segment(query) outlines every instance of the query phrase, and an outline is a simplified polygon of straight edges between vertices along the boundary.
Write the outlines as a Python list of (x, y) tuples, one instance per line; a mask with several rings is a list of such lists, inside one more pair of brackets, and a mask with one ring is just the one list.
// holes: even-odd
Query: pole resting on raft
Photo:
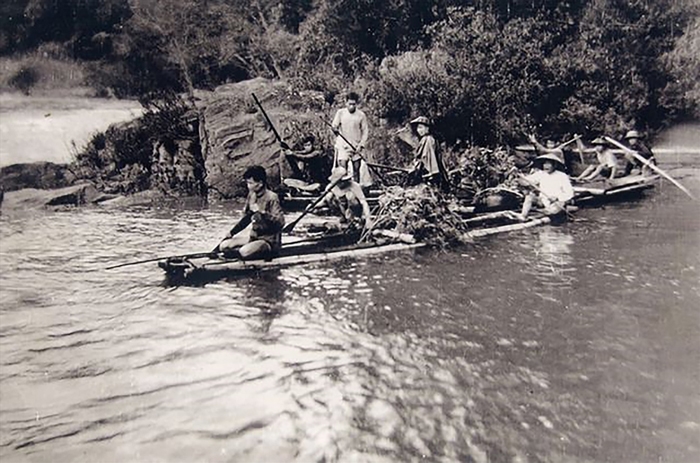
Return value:
[(664, 171), (633, 150), (627, 147), (621, 143), (611, 137), (605, 136), (604, 138), (609, 142), (614, 145), (618, 147), (635, 158), (654, 171), (670, 181), (693, 200), (698, 200), (690, 192), (687, 188), (686, 188)]

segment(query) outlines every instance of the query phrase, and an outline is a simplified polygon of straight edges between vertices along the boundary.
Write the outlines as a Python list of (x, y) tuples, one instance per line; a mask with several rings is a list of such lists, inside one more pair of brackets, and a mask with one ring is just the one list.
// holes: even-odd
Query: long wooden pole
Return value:
[(322, 122), (331, 128), (333, 132), (342, 138), (354, 152), (364, 160), (364, 159), (359, 153), (355, 146), (344, 136), (340, 130), (338, 130), (329, 123), (324, 119), (319, 116)]
[(269, 125), (275, 137), (280, 145), (284, 149), (289, 149), (288, 144), (283, 140), (266, 112), (258, 99), (254, 93), (251, 93), (252, 96), (256, 104), (261, 111), (265, 119)]
[(377, 169), (392, 170), (407, 173), (411, 172), (409, 171), (411, 170), (405, 168), (390, 166), (382, 164), (372, 163), (365, 161), (368, 166)]
[(212, 255), (212, 252), (206, 252), (204, 253), (198, 253), (181, 255), (175, 256), (161, 257), (153, 258), (132, 262), (124, 263), (107, 267), (104, 269), (109, 270), (114, 269), (122, 267), (140, 264), (158, 261), (166, 259), (185, 258), (195, 258), (208, 257)]
[(295, 220), (289, 224), (284, 227), (282, 231), (289, 234), (292, 230), (304, 216), (313, 210), (331, 191), (342, 179), (342, 177), (328, 186), (325, 192), (318, 198)]
[(627, 153), (631, 155), (638, 160), (655, 172), (667, 179), (671, 182), (692, 199), (697, 200), (686, 188), (664, 171), (633, 150), (614, 139), (610, 137), (606, 136), (604, 138), (609, 142), (614, 145), (620, 148)]
[(561, 144), (557, 146), (557, 149), (560, 149), (581, 138), (581, 135), (576, 135), (575, 137), (568, 141)]

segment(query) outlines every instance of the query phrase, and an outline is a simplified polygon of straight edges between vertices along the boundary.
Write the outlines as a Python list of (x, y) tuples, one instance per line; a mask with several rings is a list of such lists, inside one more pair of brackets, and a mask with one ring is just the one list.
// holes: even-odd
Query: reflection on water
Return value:
[(541, 297), (555, 297), (554, 290), (571, 288), (575, 282), (576, 269), (571, 254), (571, 248), (574, 243), (574, 239), (564, 227), (547, 227), (536, 232), (538, 240), (535, 244), (533, 260), (533, 276), (538, 282), (537, 286), (549, 290), (544, 292)]
[(137, 210), (116, 213), (88, 210), (0, 218), (0, 457), (5, 461), (407, 461), (618, 462), (697, 461), (700, 401), (696, 388), (699, 371), (700, 254), (696, 206), (663, 189), (642, 202), (578, 212), (576, 222), (490, 238), (451, 252), (421, 251), (278, 270), (256, 278), (216, 281), (200, 286), (168, 286), (155, 264), (103, 271), (107, 264), (210, 249), (230, 225), (231, 215), (217, 210)]

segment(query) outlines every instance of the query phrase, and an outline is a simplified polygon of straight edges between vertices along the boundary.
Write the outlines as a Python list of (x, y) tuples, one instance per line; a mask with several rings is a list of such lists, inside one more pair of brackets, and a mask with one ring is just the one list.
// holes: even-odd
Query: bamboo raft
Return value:
[(604, 202), (627, 199), (640, 195), (645, 191), (654, 187), (661, 177), (657, 175), (651, 176), (633, 175), (611, 180), (594, 182), (583, 184), (575, 184), (573, 188), (575, 193), (574, 202), (578, 205), (598, 204)]
[(204, 257), (189, 259), (167, 259), (157, 263), (166, 273), (168, 277), (181, 280), (208, 279), (254, 275), (266, 271), (301, 265), (338, 260), (348, 258), (358, 258), (391, 252), (412, 250), (425, 246), (424, 243), (412, 243), (386, 240), (377, 242), (342, 245), (335, 247), (325, 245), (304, 247), (291, 245), (284, 247), (280, 255), (271, 259), (246, 260)]
[[(411, 236), (402, 235), (386, 230), (375, 230), (373, 241), (357, 243), (347, 240), (347, 236), (335, 235), (306, 239), (286, 236), (279, 256), (269, 259), (246, 260), (230, 259), (208, 255), (198, 255), (194, 257), (177, 257), (162, 259), (157, 263), (169, 278), (181, 281), (186, 280), (204, 280), (255, 275), (266, 271), (296, 266), (354, 258), (360, 258), (392, 252), (412, 251), (425, 246), (425, 243), (414, 242)], [(521, 222), (514, 219), (512, 210), (478, 213), (466, 208), (464, 222), (472, 229), (462, 235), (463, 241), (470, 241), (477, 238), (523, 230), (556, 222), (560, 217), (549, 217), (534, 212), (529, 220)], [(575, 186), (575, 205), (584, 205), (629, 198), (654, 187), (658, 177), (633, 176), (604, 184), (597, 183)]]
[[(213, 280), (229, 277), (241, 277), (255, 275), (266, 271), (301, 265), (348, 259), (362, 258), (380, 254), (411, 251), (426, 246), (425, 243), (414, 241), (410, 235), (402, 235), (386, 230), (375, 230), (374, 241), (350, 244), (342, 241), (333, 242), (332, 239), (323, 239), (284, 244), (279, 256), (271, 259), (241, 260), (201, 255), (191, 258), (185, 257), (167, 258), (158, 262), (159, 266), (172, 281), (190, 281)], [(497, 224), (474, 229), (462, 235), (465, 241), (480, 237), (526, 229), (546, 224), (552, 222), (549, 217), (536, 216), (524, 222), (510, 223), (503, 224), (503, 221), (512, 221), (507, 210), (500, 213), (490, 213), (482, 224), (494, 220)]]

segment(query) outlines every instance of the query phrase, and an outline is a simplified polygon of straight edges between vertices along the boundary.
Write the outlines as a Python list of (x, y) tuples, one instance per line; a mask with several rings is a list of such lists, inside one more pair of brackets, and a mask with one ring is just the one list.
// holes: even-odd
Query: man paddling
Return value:
[(552, 154), (559, 158), (564, 159), (564, 153), (561, 147), (557, 145), (555, 141), (551, 140), (546, 140), (546, 145), (542, 145), (537, 139), (534, 134), (528, 135), (528, 139), (535, 147), (536, 151), (542, 155), (547, 154)]
[(331, 188), (330, 191), (317, 206), (317, 207), (327, 204), (340, 212), (341, 218), (341, 224), (346, 230), (351, 229), (359, 230), (370, 226), (371, 222), (370, 208), (360, 185), (352, 179), (344, 167), (335, 167), (329, 179)]
[(579, 181), (590, 181), (595, 180), (599, 175), (611, 180), (616, 177), (618, 168), (617, 161), (614, 153), (607, 147), (607, 143), (605, 139), (599, 137), (590, 142), (595, 149), (597, 163), (589, 166), (574, 180)]
[(287, 161), (293, 172), (293, 178), (299, 180), (305, 181), (311, 184), (316, 183), (321, 184), (325, 184), (330, 169), (326, 170), (327, 168), (326, 157), (324, 151), (315, 147), (315, 137), (311, 134), (302, 139), (300, 149), (290, 149), (283, 151)]
[[(284, 223), (284, 217), (278, 196), (267, 188), (266, 170), (260, 166), (250, 166), (243, 175), (249, 192), (246, 201), (243, 216), (224, 239), (217, 249), (227, 257), (239, 257), (243, 259), (250, 259), (274, 257), (279, 251), (281, 244), (281, 236)], [(233, 237), (250, 225), (252, 224), (248, 243), (242, 246), (236, 252), (237, 244)]]
[[(625, 139), (629, 148), (634, 151), (649, 162), (656, 165), (656, 160), (652, 151), (646, 144), (641, 141), (641, 137), (639, 132), (635, 130), (630, 130), (625, 134)], [(625, 155), (627, 162), (625, 166), (624, 174), (629, 175), (634, 167), (639, 167), (642, 175), (646, 176), (650, 174), (651, 170), (648, 166), (632, 156)]]
[(527, 176), (519, 177), (518, 182), (527, 187), (533, 188), (537, 191), (530, 191), (526, 196), (520, 214), (515, 214), (515, 218), (522, 221), (526, 219), (533, 205), (543, 206), (545, 214), (551, 216), (559, 214), (565, 210), (565, 205), (574, 197), (574, 191), (569, 178), (563, 171), (565, 166), (563, 160), (553, 153), (549, 153), (537, 157), (534, 161), (535, 166), (541, 169)]

